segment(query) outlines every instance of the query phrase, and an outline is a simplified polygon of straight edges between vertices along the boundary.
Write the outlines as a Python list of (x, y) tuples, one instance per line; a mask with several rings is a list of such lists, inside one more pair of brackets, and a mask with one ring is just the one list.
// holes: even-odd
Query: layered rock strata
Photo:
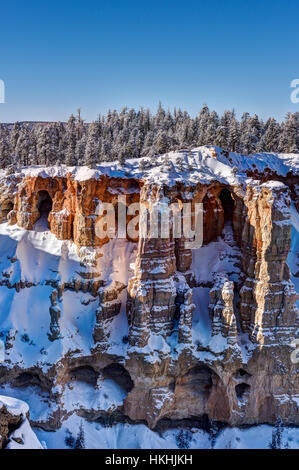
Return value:
[[(61, 176), (31, 175), (6, 178), (1, 187), (1, 220), (14, 229), (20, 228), (33, 232), (45, 208), (43, 202), (47, 200), (50, 208), (47, 215), (50, 233), (59, 239), (75, 243), (79, 259), (74, 273), (67, 278), (63, 266), (58, 266), (57, 275), (43, 281), (29, 281), (22, 278), (21, 253), (10, 254), (10, 266), (2, 270), (1, 288), (19, 292), (47, 287), (47, 324), (43, 325), (49, 342), (44, 345), (43, 358), (31, 363), (21, 355), (14, 357), (14, 349), (19, 347), (20, 341), (30, 348), (30, 341), (19, 339), (18, 327), (2, 328), (6, 346), (6, 359), (1, 367), (0, 384), (4, 387), (39, 387), (49, 403), (49, 412), (46, 418), (31, 417), (32, 422), (47, 429), (54, 429), (74, 411), (90, 419), (104, 419), (146, 421), (150, 427), (183, 419), (220, 421), (230, 425), (247, 425), (261, 423), (274, 423), (279, 416), (285, 423), (298, 424), (299, 368), (290, 358), (298, 330), (297, 296), (286, 260), (290, 253), (293, 226), (290, 217), (291, 204), (297, 204), (298, 177), (294, 174), (280, 178), (273, 172), (264, 179), (260, 171), (252, 173), (255, 179), (236, 175), (232, 170), (227, 180), (215, 171), (211, 180), (159, 182), (136, 176), (100, 176), (78, 181), (71, 173)], [(98, 211), (99, 203), (117, 204), (118, 196), (125, 196), (127, 205), (138, 202), (144, 205), (148, 216), (159, 203), (184, 205), (191, 202), (193, 213), (196, 202), (202, 204), (204, 226), (203, 247), (193, 250), (185, 243), (191, 241), (186, 237), (175, 238), (172, 218), (169, 233), (161, 239), (143, 236), (149, 229), (149, 217), (139, 218), (139, 237), (125, 237), (123, 251), (119, 252), (111, 240), (98, 238), (95, 227), (100, 218)], [(83, 384), (97, 397), (89, 406), (72, 397)], [(106, 397), (112, 380), (121, 392), (110, 402)], [(131, 268), (121, 254), (129, 247), (134, 256)], [(231, 157), (215, 152), (208, 158), (224, 160)], [(79, 340), (85, 327), (88, 335), (86, 342)], [(78, 293), (80, 308), (72, 305)], [(87, 318), (83, 328), (80, 322), (85, 314)], [(229, 230), (232, 236), (229, 241), (224, 237)], [(130, 214), (125, 221), (130, 222), (135, 214)], [(72, 402), (74, 407), (70, 410), (66, 404)], [(64, 261), (70, 258), (66, 252)]]

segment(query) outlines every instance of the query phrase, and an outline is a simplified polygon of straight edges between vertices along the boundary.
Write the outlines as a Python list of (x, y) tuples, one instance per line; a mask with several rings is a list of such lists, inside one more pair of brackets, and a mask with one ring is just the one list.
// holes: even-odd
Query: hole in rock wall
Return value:
[(2, 217), (3, 221), (7, 221), (8, 220), (8, 216), (9, 212), (13, 210), (14, 205), (12, 201), (4, 201), (1, 206)]
[(175, 382), (171, 382), (169, 385), (169, 390), (172, 392), (176, 391), (175, 390)]
[(95, 387), (96, 386), (98, 374), (97, 373), (91, 366), (81, 366), (70, 371), (70, 379), (74, 381), (79, 381), (84, 382), (90, 384)]
[(213, 383), (212, 379), (213, 375), (216, 375), (209, 367), (205, 366), (196, 366), (191, 369), (188, 372), (182, 379), (181, 384), (192, 388), (196, 392), (205, 394), (208, 396), (210, 393)]
[(233, 219), (234, 205), (234, 201), (232, 197), (231, 193), (228, 189), (224, 188), (220, 193), (219, 196), (224, 212), (224, 222), (232, 221)]
[(134, 384), (128, 371), (122, 366), (116, 363), (114, 363), (105, 367), (102, 371), (102, 373), (105, 379), (110, 379), (112, 380), (124, 390), (128, 393), (133, 389), (134, 385)]
[(242, 378), (240, 377), (248, 378), (252, 376), (248, 373), (248, 372), (241, 368), (236, 372), (235, 377), (237, 378)]
[(18, 387), (26, 387), (32, 385), (41, 385), (41, 380), (38, 374), (28, 372), (24, 372), (17, 376), (14, 381), (14, 385)]
[(52, 209), (52, 200), (47, 190), (43, 190), (38, 192), (38, 201), (37, 208), (40, 213), (40, 218), (41, 218), (48, 221), (49, 214)]
[(237, 385), (236, 385), (235, 389), (236, 393), (238, 399), (242, 399), (246, 398), (249, 394), (250, 389), (250, 385), (249, 385), (245, 383), (241, 383)]

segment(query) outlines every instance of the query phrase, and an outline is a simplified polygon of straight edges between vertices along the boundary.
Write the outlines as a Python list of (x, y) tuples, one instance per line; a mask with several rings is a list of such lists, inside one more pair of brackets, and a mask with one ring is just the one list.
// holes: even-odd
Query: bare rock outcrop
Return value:
[(247, 211), (247, 215), (242, 233), (243, 270), (247, 277), (240, 293), (241, 300), (240, 307), (241, 324), (243, 331), (249, 332), (252, 340), (261, 344), (274, 342), (277, 336), (286, 338), (297, 329), (297, 321), (298, 313), (295, 303), (297, 297), (292, 285), (286, 259), (290, 249), (291, 241), (291, 225), (289, 209), (290, 200), (287, 194), (287, 188), (283, 183), (275, 182), (270, 182), (260, 185), (249, 186), (244, 201)]
[(234, 310), (234, 283), (228, 279), (226, 274), (221, 273), (216, 276), (214, 285), (210, 292), (210, 303), (209, 307), (212, 324), (212, 336), (216, 336), (219, 334), (226, 338), (229, 344), (235, 344), (237, 341), (237, 327), (236, 318)]
[(106, 287), (102, 287), (99, 291), (98, 295), (99, 299), (99, 305), (96, 310), (95, 315), (96, 320), (93, 335), (94, 340), (98, 348), (100, 342), (100, 347), (104, 349), (108, 342), (109, 343), (109, 333), (108, 325), (113, 319), (119, 315), (122, 305), (121, 293), (126, 287), (125, 285), (117, 281), (113, 281), (110, 285)]

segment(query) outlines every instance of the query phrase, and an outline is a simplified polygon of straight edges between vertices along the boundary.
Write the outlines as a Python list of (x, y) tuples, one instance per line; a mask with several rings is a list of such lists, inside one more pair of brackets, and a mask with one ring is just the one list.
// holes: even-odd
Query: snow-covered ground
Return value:
[(40, 423), (48, 421), (50, 416), (58, 409), (58, 405), (57, 405), (50, 401), (48, 392), (41, 390), (40, 386), (34, 385), (23, 387), (12, 387), (8, 385), (4, 385), (0, 387), (0, 394), (8, 398), (12, 397), (23, 402), (29, 407), (31, 420), (40, 422)]
[[(198, 428), (176, 428), (161, 432), (154, 431), (142, 424), (131, 424), (127, 423), (109, 424), (104, 425), (99, 422), (90, 422), (75, 414), (66, 419), (57, 431), (51, 432), (36, 428), (32, 429), (26, 416), (28, 411), (28, 405), (22, 401), (10, 397), (0, 396), (0, 408), (4, 405), (12, 415), (23, 416), (23, 422), (20, 427), (11, 434), (7, 449), (68, 449), (78, 447), (78, 438), (80, 438), (80, 446), (89, 449), (209, 449), (213, 448), (218, 449), (255, 449), (270, 448), (272, 437), (277, 431), (276, 427), (266, 425), (254, 426), (245, 429), (231, 428), (226, 428), (219, 432), (212, 438), (212, 434)], [(299, 449), (299, 437), (298, 428), (281, 427), (281, 448)], [(91, 398), (87, 390), (82, 389), (77, 398), (87, 400)], [(105, 390), (109, 394), (115, 394), (115, 390), (108, 383)]]
[[(15, 334), (14, 348), (6, 350), (6, 360), (10, 360), (12, 364), (18, 364), (26, 368), (38, 364), (45, 370), (50, 367), (69, 351), (81, 350), (81, 354), (90, 354), (93, 343), (92, 335), (95, 319), (94, 313), (99, 301), (89, 293), (65, 290), (58, 304), (60, 312), (59, 329), (64, 341), (50, 341), (48, 337), (50, 321), (49, 309), (51, 305), (50, 298), (53, 288), (48, 281), (69, 282), (76, 280), (82, 281), (81, 273), (96, 272), (94, 279), (105, 279), (107, 283), (115, 280), (127, 284), (128, 278), (133, 273), (130, 267), (135, 259), (135, 245), (119, 238), (111, 241), (102, 250), (98, 249), (97, 265), (93, 267), (82, 267), (80, 258), (77, 254), (75, 245), (70, 241), (60, 241), (48, 230), (41, 230), (40, 225), (29, 231), (3, 223), (0, 227), (0, 269), (11, 285), (24, 281), (34, 285), (18, 290), (9, 288), (4, 285), (0, 286), (0, 320), (2, 340), (9, 334)], [(124, 307), (111, 326), (111, 350), (124, 347), (121, 338), (129, 332)], [(122, 293), (123, 307), (125, 306), (125, 292)]]
[(223, 272), (228, 273), (230, 280), (237, 282), (240, 274), (240, 268), (238, 264), (241, 254), (234, 240), (232, 227), (231, 223), (226, 223), (222, 234), (217, 241), (204, 245), (200, 248), (192, 250), (192, 259), (191, 270), (195, 275), (197, 283), (201, 283), (213, 282), (215, 274)]
[(208, 284), (214, 282), (216, 273), (226, 273), (230, 281), (238, 282), (240, 273), (240, 251), (234, 240), (231, 223), (226, 223), (222, 235), (215, 241), (201, 247), (192, 251), (192, 260), (191, 271), (195, 274), (196, 282), (203, 286), (193, 288), (193, 301), (196, 307), (193, 316), (193, 323), (192, 332), (194, 344), (198, 340), (202, 346), (206, 346), (210, 343), (211, 337), (211, 321), (209, 315), (208, 308), (210, 301)]
[[(232, 152), (228, 153), (216, 146), (204, 146), (193, 148), (192, 152), (182, 151), (171, 152), (154, 158), (154, 164), (151, 164), (149, 158), (128, 159), (123, 167), (119, 162), (103, 162), (94, 169), (85, 166), (69, 167), (63, 165), (48, 167), (37, 166), (23, 167), (18, 175), (48, 177), (72, 175), (75, 180), (82, 181), (93, 178), (97, 179), (104, 175), (112, 177), (133, 178), (141, 178), (159, 183), (166, 182), (170, 184), (176, 181), (186, 181), (190, 184), (201, 182), (208, 183), (216, 177), (218, 181), (229, 184), (235, 184), (242, 174), (249, 170), (257, 170), (261, 172), (268, 169), (274, 171), (278, 174), (284, 176), (290, 171), (297, 175), (299, 168), (299, 154), (266, 154), (242, 155)], [(5, 176), (5, 171), (0, 171), (0, 179)]]
[[(162, 433), (153, 431), (143, 424), (136, 424), (120, 423), (108, 426), (104, 426), (99, 423), (89, 422), (76, 415), (73, 415), (64, 422), (62, 427), (54, 433), (48, 432), (38, 429), (33, 429), (40, 441), (49, 449), (65, 449), (70, 448), (68, 437), (72, 436), (76, 440), (80, 426), (83, 426), (85, 447), (92, 449), (173, 449), (181, 448), (198, 449), (223, 449), (227, 448), (238, 449), (268, 449), (272, 441), (272, 434), (276, 428), (267, 425), (255, 426), (246, 429), (226, 428), (219, 433), (214, 441), (209, 433), (201, 429), (196, 428), (186, 429), (180, 428), (170, 429)], [(287, 428), (282, 428), (282, 448), (299, 449), (299, 437), (298, 428)]]
[(100, 381), (99, 380), (96, 389), (90, 384), (80, 381), (76, 381), (69, 383), (64, 392), (63, 398), (64, 408), (68, 411), (72, 412), (78, 409), (84, 409), (94, 411), (113, 411), (123, 404), (123, 401), (126, 396), (126, 392), (111, 379), (104, 379)]

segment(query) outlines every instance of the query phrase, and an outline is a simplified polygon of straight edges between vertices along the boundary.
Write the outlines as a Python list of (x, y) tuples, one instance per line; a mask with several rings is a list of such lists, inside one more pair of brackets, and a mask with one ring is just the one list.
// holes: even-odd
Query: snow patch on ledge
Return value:
[(29, 409), (28, 405), (24, 402), (20, 400), (14, 398), (1, 395), (0, 396), (0, 409), (4, 406), (11, 415), (16, 416), (23, 416), (25, 419)]

